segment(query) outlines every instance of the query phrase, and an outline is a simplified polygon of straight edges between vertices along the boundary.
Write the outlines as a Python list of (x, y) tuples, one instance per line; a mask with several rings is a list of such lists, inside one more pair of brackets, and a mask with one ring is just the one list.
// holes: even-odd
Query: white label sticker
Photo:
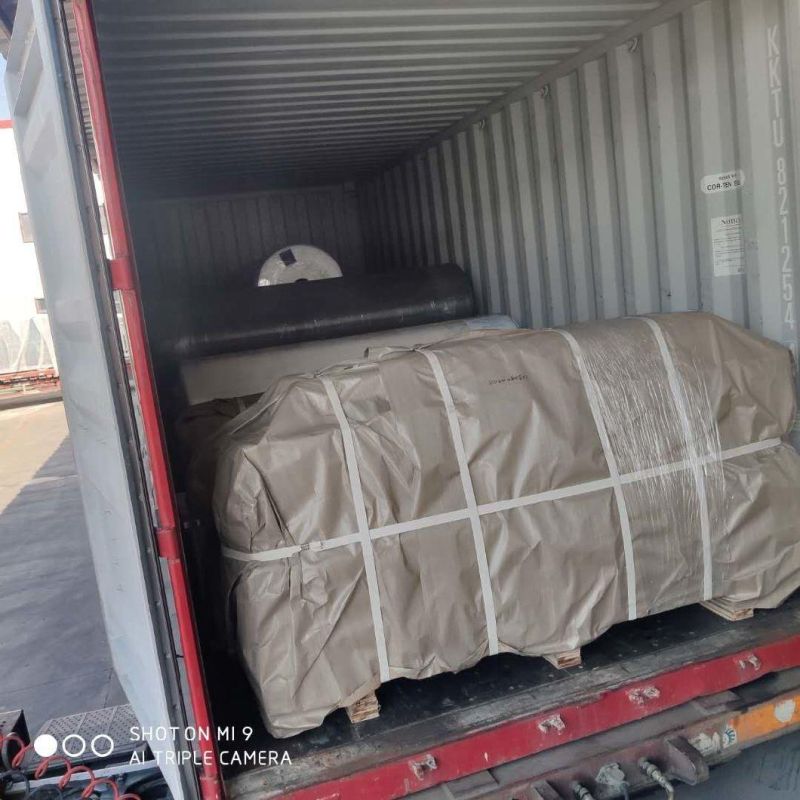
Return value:
[(711, 238), (712, 244), (714, 277), (722, 277), (740, 275), (745, 273), (744, 243), (741, 214), (731, 214), (711, 219)]
[(690, 744), (696, 748), (703, 756), (709, 756), (718, 754), (722, 748), (720, 735), (716, 730), (710, 735), (705, 732), (701, 732), (690, 740)]
[(707, 175), (702, 178), (701, 187), (702, 191), (706, 194), (712, 194), (729, 191), (740, 188), (744, 183), (744, 174), (741, 169), (737, 169), (722, 173)]
[(780, 723), (789, 724), (794, 717), (796, 710), (796, 704), (795, 700), (791, 698), (778, 703), (774, 707), (774, 713), (775, 717)]

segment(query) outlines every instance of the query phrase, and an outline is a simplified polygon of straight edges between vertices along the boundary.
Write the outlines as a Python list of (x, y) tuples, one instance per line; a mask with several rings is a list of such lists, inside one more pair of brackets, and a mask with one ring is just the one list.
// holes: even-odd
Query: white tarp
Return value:
[(572, 650), (595, 639), (614, 624), (705, 600), (722, 599), (741, 607), (773, 608), (800, 586), (800, 457), (784, 440), (795, 418), (793, 366), (789, 351), (717, 317), (699, 313), (660, 315), (573, 326), (565, 330), (475, 332), (425, 347), (388, 349), (371, 359), (318, 373), (285, 378), (218, 433), (214, 509), (225, 557), (231, 612), (243, 661), (271, 733), (284, 737), (317, 726), (330, 711), (358, 700), (388, 679), (424, 677), (465, 668), (498, 651), (539, 656)]

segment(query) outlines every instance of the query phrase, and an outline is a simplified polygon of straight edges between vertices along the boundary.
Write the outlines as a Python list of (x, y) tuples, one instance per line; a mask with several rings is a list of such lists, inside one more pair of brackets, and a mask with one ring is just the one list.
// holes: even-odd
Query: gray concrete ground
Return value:
[[(76, 474), (61, 402), (0, 412), (0, 604), (0, 708), (24, 708), (33, 734), (44, 721), (54, 717), (127, 702), (114, 674), (103, 629)], [(697, 787), (678, 786), (677, 800), (779, 800), (800, 799), (800, 733), (755, 748), (712, 773), (712, 781)], [(662, 792), (651, 794), (646, 800), (666, 797)]]
[(62, 403), (50, 404), (0, 411), (0, 642), (0, 707), (8, 709), (24, 708), (32, 734), (49, 718), (127, 702), (115, 677), (103, 627), (74, 462)]

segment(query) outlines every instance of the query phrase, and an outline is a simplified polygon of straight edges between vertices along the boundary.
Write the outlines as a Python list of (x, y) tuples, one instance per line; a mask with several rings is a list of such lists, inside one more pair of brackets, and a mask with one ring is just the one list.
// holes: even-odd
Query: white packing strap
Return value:
[(364, 561), (368, 592), (376, 643), (381, 682), (390, 681), (386, 641), (380, 605), (380, 595), (374, 553), (367, 518), (360, 477), (351, 427), (345, 415), (338, 395), (330, 378), (322, 375), (320, 378), (331, 403), (341, 431), (347, 468), (358, 527), (358, 535)]
[(607, 489), (613, 488), (615, 482), (610, 478), (604, 478), (575, 485), (546, 491), (513, 499), (497, 501), (478, 506), (478, 511), (480, 515), (499, 512), (528, 506), (544, 502), (568, 498)]
[(572, 333), (562, 329), (552, 329), (566, 340), (571, 350), (582, 380), (609, 471), (610, 478), (619, 513), (627, 581), (628, 615), (630, 620), (637, 619), (636, 584), (636, 576), (632, 536), (627, 506), (617, 465), (603, 417), (595, 384), (588, 372), (579, 343)]
[[(578, 496), (614, 488), (614, 481), (610, 478), (604, 478), (521, 497), (488, 503), (477, 506), (479, 516), (525, 507), (548, 501)], [(362, 542), (360, 532), (334, 538), (258, 552), (246, 552), (222, 546), (223, 556), (244, 562), (267, 562), (285, 559), (305, 551), (318, 552)], [(440, 526), (452, 522), (470, 519), (469, 509), (459, 509), (404, 522), (391, 524), (372, 529), (368, 532), (373, 539), (410, 532), (416, 532)], [(778, 437), (723, 450), (720, 454), (706, 454), (699, 460), (703, 463), (722, 462), (742, 456), (753, 454), (779, 446), (783, 442)], [(690, 469), (694, 462), (687, 459), (678, 462), (619, 475), (620, 484), (625, 485), (671, 473)]]
[(450, 389), (445, 377), (439, 358), (434, 352), (426, 349), (418, 350), (429, 362), (444, 403), (461, 479), (476, 553), (478, 569), (485, 613), (489, 653), (493, 655), (499, 652), (496, 615), (487, 555), (480, 519), (457, 414)]
[(776, 437), (727, 449), (717, 454), (709, 454), (704, 457), (704, 460), (712, 461), (716, 460), (725, 461), (745, 455), (749, 455), (779, 446), (782, 442), (781, 438)]
[(464, 520), (469, 518), (469, 509), (459, 509), (459, 510), (432, 515), (406, 522), (395, 523), (375, 528), (370, 530), (370, 534), (373, 539), (379, 538), (391, 535), (395, 535)]
[(693, 434), (689, 424), (688, 411), (681, 387), (681, 382), (665, 337), (662, 329), (655, 320), (647, 317), (640, 317), (641, 321), (648, 325), (658, 345), (666, 371), (671, 392), (681, 424), (687, 450), (690, 457), (692, 472), (699, 503), (703, 562), (703, 594), (705, 601), (713, 598), (712, 552), (709, 514), (704, 471), (701, 466), (700, 457), (697, 452)]
[(246, 552), (235, 550), (226, 546), (221, 547), (224, 556), (241, 561), (269, 562), (284, 559), (305, 551), (314, 552), (321, 552), (344, 546), (360, 543), (362, 538), (357, 532), (327, 540), (320, 540), (301, 545), (293, 545), (260, 552)]

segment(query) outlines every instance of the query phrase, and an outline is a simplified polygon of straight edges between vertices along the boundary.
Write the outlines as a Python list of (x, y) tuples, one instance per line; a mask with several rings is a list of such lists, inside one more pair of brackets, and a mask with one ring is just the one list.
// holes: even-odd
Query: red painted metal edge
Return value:
[[(158, 517), (158, 552), (167, 559), (194, 724), (213, 733), (211, 718), (182, 552), (177, 531), (177, 512), (167, 462), (164, 439), (158, 408), (130, 242), (125, 204), (121, 189), (100, 63), (90, 0), (75, 0), (73, 5), (76, 27), (101, 180), (103, 185), (111, 246), (114, 255), (110, 268), (113, 288), (120, 292), (130, 347), (130, 357), (138, 393), (145, 439), (150, 460), (154, 493)], [(197, 745), (201, 758), (201, 791), (205, 800), (219, 800), (223, 794), (216, 744), (213, 736), (208, 739), (198, 738)]]
[(635, 682), (605, 693), (586, 703), (566, 706), (505, 724), (397, 761), (366, 770), (341, 779), (294, 791), (282, 796), (287, 800), (393, 800), (437, 785), (611, 729), (702, 697), (734, 688), (771, 672), (800, 666), (800, 636), (793, 636), (755, 649), (686, 666), (657, 676), (645, 682)]

